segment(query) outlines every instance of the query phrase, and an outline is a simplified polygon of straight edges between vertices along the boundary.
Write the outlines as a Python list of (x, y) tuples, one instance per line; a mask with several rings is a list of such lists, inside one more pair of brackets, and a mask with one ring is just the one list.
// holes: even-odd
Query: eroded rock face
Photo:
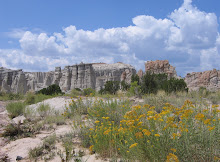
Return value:
[(67, 66), (63, 69), (56, 66), (55, 71), (45, 72), (24, 72), (21, 70), (12, 70), (4, 68), (0, 68), (0, 81), (1, 91), (7, 92), (20, 93), (25, 93), (28, 91), (37, 91), (50, 85), (55, 84), (59, 85), (62, 91), (65, 92), (75, 88), (85, 89), (86, 88), (92, 88), (98, 90), (103, 87), (106, 81), (126, 81), (128, 84), (131, 80), (131, 76), (136, 72), (134, 68), (130, 65), (121, 63), (109, 64), (99, 63), (101, 64), (86, 64), (82, 63), (80, 64), (71, 66)]
[(168, 78), (169, 79), (173, 77), (177, 77), (177, 73), (175, 69), (176, 68), (170, 65), (168, 60), (157, 60), (155, 61), (147, 61), (145, 64), (145, 72), (155, 73), (156, 74), (160, 74), (164, 73), (167, 74)]
[(120, 63), (110, 64), (93, 64), (93, 66), (95, 74), (95, 88), (96, 90), (100, 90), (101, 87), (104, 87), (105, 82), (108, 81), (125, 81), (126, 83), (130, 83), (131, 81), (131, 76), (136, 73), (136, 71), (133, 66), (126, 64), (122, 63), (118, 62)]
[(215, 91), (220, 89), (220, 70), (213, 69), (213, 70), (201, 72), (197, 72), (189, 73), (186, 75), (185, 79), (184, 79), (187, 84), (188, 88), (191, 90), (197, 90), (201, 87), (203, 87), (211, 91)]

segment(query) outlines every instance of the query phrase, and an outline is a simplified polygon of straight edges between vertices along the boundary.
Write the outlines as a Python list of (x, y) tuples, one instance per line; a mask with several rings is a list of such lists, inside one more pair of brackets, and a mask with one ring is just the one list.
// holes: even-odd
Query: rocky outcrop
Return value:
[(164, 73), (167, 74), (168, 78), (169, 79), (173, 77), (177, 77), (177, 73), (175, 69), (176, 68), (170, 65), (168, 60), (157, 60), (155, 61), (147, 61), (145, 64), (145, 72), (155, 73), (156, 74), (160, 74)]
[(75, 88), (85, 89), (86, 88), (92, 88), (98, 90), (103, 87), (106, 81), (126, 81), (128, 84), (131, 80), (131, 76), (136, 72), (134, 68), (130, 65), (121, 63), (109, 64), (100, 63), (96, 64), (86, 64), (82, 63), (77, 65), (67, 66), (63, 69), (56, 66), (55, 71), (45, 72), (24, 72), (21, 70), (12, 70), (4, 68), (0, 68), (0, 81), (1, 91), (7, 92), (20, 93), (25, 93), (28, 91), (37, 91), (50, 85), (55, 84), (59, 85), (62, 91), (65, 92)]
[(185, 79), (184, 79), (187, 84), (188, 88), (191, 90), (197, 90), (201, 87), (203, 87), (211, 91), (215, 91), (220, 89), (220, 70), (213, 69), (213, 70), (201, 72), (197, 72), (189, 73), (186, 75)]
[(137, 75), (140, 77), (138, 78), (142, 78), (144, 74), (145, 73), (141, 70), (140, 69), (137, 73)]
[(118, 62), (119, 63), (111, 64), (102, 64), (104, 63), (98, 64), (93, 64), (93, 66), (95, 74), (95, 84), (96, 90), (100, 90), (101, 87), (104, 87), (104, 83), (107, 81), (125, 81), (126, 83), (130, 83), (131, 81), (131, 76), (136, 73), (136, 71), (133, 66), (126, 64), (125, 64)]

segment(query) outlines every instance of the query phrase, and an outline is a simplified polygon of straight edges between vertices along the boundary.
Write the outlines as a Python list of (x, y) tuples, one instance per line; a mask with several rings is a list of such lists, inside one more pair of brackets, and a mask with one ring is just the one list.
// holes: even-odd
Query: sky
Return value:
[(48, 71), (53, 70), (57, 66), (63, 67), (67, 65), (71, 65), (82, 62), (88, 63), (97, 62), (113, 63), (118, 62), (122, 62), (133, 65), (137, 70), (144, 69), (144, 62), (152, 60), (169, 60), (170, 64), (176, 67), (177, 75), (184, 76), (190, 72), (195, 72), (215, 69), (220, 69), (220, 25), (220, 12), (219, 8), (220, 4), (220, 0), (131, 0), (62, 0), (8, 0), (6, 1), (0, 1), (0, 66), (13, 69), (22, 69), (25, 71)]

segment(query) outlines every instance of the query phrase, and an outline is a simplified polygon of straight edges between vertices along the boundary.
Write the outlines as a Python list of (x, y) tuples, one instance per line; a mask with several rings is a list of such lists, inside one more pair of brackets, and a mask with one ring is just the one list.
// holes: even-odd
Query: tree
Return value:
[(111, 94), (114, 94), (119, 90), (120, 86), (120, 82), (118, 81), (107, 81), (105, 84), (105, 86), (104, 91)]

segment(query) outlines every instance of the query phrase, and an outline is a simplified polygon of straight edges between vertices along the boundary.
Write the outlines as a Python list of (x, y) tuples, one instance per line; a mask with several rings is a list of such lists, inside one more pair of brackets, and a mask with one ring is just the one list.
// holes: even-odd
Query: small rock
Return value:
[(19, 161), (23, 159), (23, 157), (19, 156), (17, 156), (16, 159), (16, 161)]
[(24, 121), (26, 118), (22, 115), (23, 116), (19, 116), (17, 117), (12, 119), (12, 120), (15, 124), (24, 123)]

